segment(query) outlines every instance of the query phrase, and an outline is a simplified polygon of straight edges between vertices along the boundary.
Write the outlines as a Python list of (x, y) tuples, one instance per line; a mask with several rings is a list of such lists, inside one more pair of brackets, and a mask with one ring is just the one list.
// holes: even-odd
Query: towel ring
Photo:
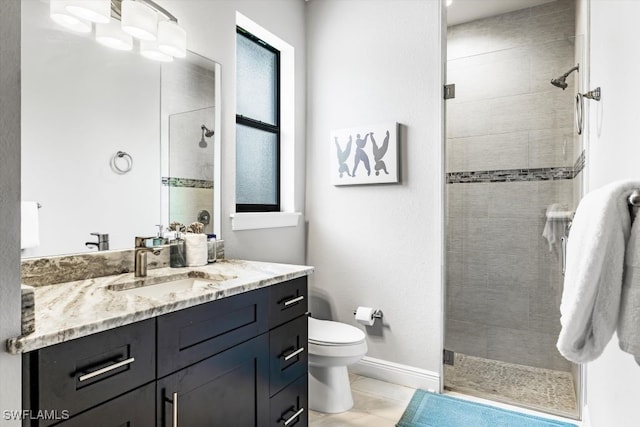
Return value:
[(575, 108), (575, 112), (577, 131), (577, 135), (581, 135), (583, 131), (584, 117), (584, 94), (578, 93), (575, 98), (576, 103)]
[[(118, 174), (125, 174), (131, 171), (133, 166), (133, 160), (130, 154), (122, 151), (118, 151), (117, 153), (112, 156), (110, 164), (113, 171)], [(118, 162), (119, 159), (123, 159), (127, 163), (123, 166), (119, 165)]]

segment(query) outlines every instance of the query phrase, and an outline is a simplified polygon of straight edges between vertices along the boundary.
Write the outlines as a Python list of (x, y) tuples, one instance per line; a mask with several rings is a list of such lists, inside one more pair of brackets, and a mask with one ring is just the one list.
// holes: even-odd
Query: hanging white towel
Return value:
[(630, 231), (631, 220), (629, 215), (627, 198), (634, 189), (640, 188), (640, 182), (619, 181), (608, 185), (587, 194), (580, 203), (573, 220), (567, 248), (567, 262), (561, 307), (561, 330), (556, 347), (564, 357), (576, 363), (584, 363), (595, 359), (600, 355), (611, 338), (617, 325), (622, 284), (625, 247)]
[(40, 243), (39, 238), (39, 228), (38, 207), (38, 203), (33, 201), (23, 201), (21, 204), (21, 249), (33, 248), (39, 246)]
[(619, 345), (622, 350), (635, 356), (637, 361), (640, 356), (640, 218), (636, 218), (631, 229), (631, 234), (626, 248), (625, 261), (624, 277), (622, 289), (618, 327), (618, 333)]

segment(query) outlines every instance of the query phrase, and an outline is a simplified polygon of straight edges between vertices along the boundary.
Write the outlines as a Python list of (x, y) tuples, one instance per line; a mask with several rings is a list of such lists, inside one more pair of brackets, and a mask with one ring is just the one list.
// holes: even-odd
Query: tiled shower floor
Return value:
[(578, 418), (578, 410), (572, 373), (531, 367), (470, 356), (456, 353), (453, 367), (445, 364), (445, 389), (493, 400), (517, 405), (572, 418)]

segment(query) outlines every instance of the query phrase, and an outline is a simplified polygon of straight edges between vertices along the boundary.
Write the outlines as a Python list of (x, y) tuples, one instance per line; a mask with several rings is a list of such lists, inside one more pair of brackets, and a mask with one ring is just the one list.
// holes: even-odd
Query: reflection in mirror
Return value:
[[(160, 64), (141, 57), (138, 53), (117, 51), (96, 43), (92, 35), (69, 32), (49, 18), (49, 3), (42, 1), (22, 1), (22, 8), (22, 114), (22, 200), (39, 202), (42, 207), (38, 212), (39, 243), (22, 251), (24, 257), (45, 256), (94, 251), (98, 248), (84, 243), (99, 241), (89, 233), (109, 234), (109, 249), (132, 248), (135, 235), (155, 234), (154, 225), (160, 223)], [(119, 150), (131, 156), (133, 167), (129, 173), (114, 173), (110, 161)], [(126, 162), (119, 159), (118, 164), (125, 168)]]
[(162, 65), (161, 115), (162, 121), (163, 183), (163, 200), (169, 200), (163, 212), (163, 219), (165, 224), (176, 221), (186, 225), (196, 222), (204, 223), (205, 233), (214, 233), (216, 230), (214, 218), (219, 216), (217, 208), (214, 212), (214, 164), (220, 144), (216, 117), (216, 80), (218, 63), (188, 51), (186, 59), (177, 63)]
[[(202, 196), (207, 189), (209, 195), (219, 172), (219, 130), (220, 117), (219, 64), (191, 53), (185, 58), (163, 66), (162, 73), (158, 63), (142, 57), (135, 51), (117, 51), (96, 43), (91, 34), (72, 33), (59, 26), (49, 18), (49, 3), (45, 1), (22, 1), (22, 200), (40, 203), (42, 208), (37, 210), (38, 240), (22, 251), (22, 257), (36, 257), (88, 252), (106, 248), (104, 240), (108, 233), (109, 250), (133, 248), (135, 236), (154, 236), (157, 232), (156, 224), (168, 224), (170, 218), (186, 222), (193, 222), (209, 213), (210, 230), (216, 230), (219, 225), (219, 189), (215, 188), (212, 196)], [(192, 187), (177, 186), (169, 187), (169, 178), (187, 178)], [(169, 216), (169, 188), (180, 191), (171, 198), (176, 212)], [(171, 156), (176, 156), (169, 169), (169, 141), (171, 137)], [(208, 147), (202, 147), (203, 125), (207, 126), (203, 139)], [(117, 169), (127, 170), (130, 162), (132, 170), (123, 173)], [(117, 157), (120, 151), (131, 157)], [(165, 176), (167, 185), (161, 185)]]

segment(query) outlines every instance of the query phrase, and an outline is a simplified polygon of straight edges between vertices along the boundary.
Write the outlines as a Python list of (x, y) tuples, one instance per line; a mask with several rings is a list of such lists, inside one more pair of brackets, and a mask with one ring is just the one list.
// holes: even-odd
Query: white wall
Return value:
[(305, 260), (305, 235), (304, 222), (300, 221), (297, 227), (240, 231), (232, 232), (230, 216), (235, 210), (235, 97), (235, 66), (236, 10), (293, 46), (295, 50), (295, 153), (294, 209), (299, 212), (304, 210), (305, 148), (305, 103), (306, 89), (305, 2), (301, 0), (189, 0), (162, 0), (157, 2), (175, 15), (188, 34), (188, 49), (220, 63), (222, 72), (221, 80), (222, 114), (221, 132), (222, 148), (222, 197), (222, 237), (225, 241), (226, 257), (302, 264)]
[(0, 197), (0, 233), (2, 240), (0, 247), (0, 339), (3, 349), (0, 353), (0, 426), (21, 424), (4, 420), (2, 410), (21, 410), (21, 358), (4, 352), (4, 344), (8, 338), (20, 335), (20, 261), (19, 257), (20, 237), (20, 60), (20, 0), (8, 0), (0, 4)]
[[(640, 87), (634, 82), (640, 72), (640, 58), (637, 54), (640, 29), (637, 24), (637, 19), (640, 14), (640, 2), (633, 0), (591, 0), (590, 24), (591, 28), (591, 89), (600, 86), (602, 90), (602, 102), (589, 101), (591, 106), (589, 121), (590, 136), (587, 160), (589, 168), (588, 189), (595, 189), (609, 182), (620, 179), (640, 179), (640, 169), (637, 164), (640, 157), (640, 146), (637, 126), (640, 121), (640, 109), (637, 104), (640, 94)], [(640, 414), (638, 410), (640, 399), (640, 366), (636, 365), (632, 357), (618, 349), (618, 338), (614, 337), (601, 357), (587, 366), (587, 390), (588, 416), (593, 427), (630, 427), (640, 425)]]
[[(383, 309), (384, 328), (367, 328), (369, 349), (368, 356), (439, 373), (441, 361), (442, 313), (441, 304), (443, 151), (442, 136), (442, 86), (441, 13), (438, 1), (392, 0), (343, 1), (338, 0), (315, 0), (308, 3), (307, 20), (308, 71), (307, 174), (308, 263), (317, 267), (311, 278), (311, 311), (315, 316), (355, 324), (353, 310), (359, 305)], [(401, 184), (334, 187), (329, 172), (331, 139), (330, 130), (381, 123), (397, 120), (401, 125)]]

